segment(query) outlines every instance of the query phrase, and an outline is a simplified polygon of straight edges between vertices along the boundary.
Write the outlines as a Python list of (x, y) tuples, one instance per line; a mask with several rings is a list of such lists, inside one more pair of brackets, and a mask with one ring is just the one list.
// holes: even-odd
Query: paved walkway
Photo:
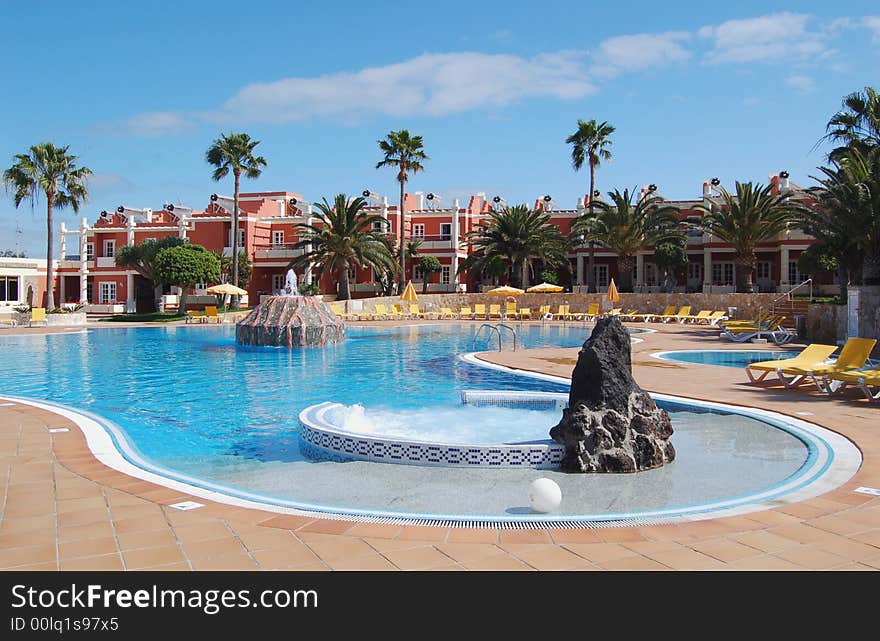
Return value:
[[(633, 347), (634, 375), (649, 390), (769, 409), (783, 413), (812, 412), (803, 418), (844, 434), (859, 446), (865, 460), (857, 475), (844, 486), (814, 499), (742, 516), (671, 525), (572, 530), (510, 530), (437, 528), (364, 524), (289, 516), (213, 503), (187, 513), (167, 506), (193, 497), (132, 478), (105, 467), (91, 455), (78, 428), (54, 413), (14, 404), (0, 404), (0, 569), (40, 570), (105, 569), (217, 570), (222, 569), (551, 570), (880, 569), (880, 498), (853, 492), (859, 486), (880, 487), (880, 410), (853, 396), (837, 400), (822, 399), (815, 393), (744, 384), (745, 374), (734, 369), (666, 362), (650, 357), (651, 352), (669, 349), (742, 348), (719, 340), (715, 331), (668, 325)], [(546, 349), (515, 353), (487, 354), (485, 358), (508, 366), (569, 376), (577, 354), (577, 349)], [(49, 432), (66, 426), (68, 432)]]

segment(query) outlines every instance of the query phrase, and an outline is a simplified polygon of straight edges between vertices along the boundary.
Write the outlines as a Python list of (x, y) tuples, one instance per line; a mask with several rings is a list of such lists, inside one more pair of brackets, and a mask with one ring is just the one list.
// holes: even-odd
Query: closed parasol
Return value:
[(417, 301), (417, 295), (413, 285), (409, 280), (401, 296), (401, 301), (413, 303)]

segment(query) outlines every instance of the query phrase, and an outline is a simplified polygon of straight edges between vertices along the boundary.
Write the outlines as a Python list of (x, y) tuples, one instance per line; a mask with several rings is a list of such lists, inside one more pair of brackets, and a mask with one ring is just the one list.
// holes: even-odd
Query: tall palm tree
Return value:
[[(399, 183), (399, 201), (398, 220), (399, 238), (398, 247), (404, 247), (406, 243), (404, 227), (405, 186), (410, 173), (415, 174), (425, 169), (421, 162), (429, 159), (423, 148), (423, 140), (421, 136), (412, 136), (408, 130), (404, 129), (397, 131), (391, 131), (384, 140), (377, 141), (384, 158), (376, 164), (377, 169), (388, 166), (398, 169), (397, 179)], [(401, 290), (406, 279), (406, 252), (400, 252), (400, 284)]]
[(15, 206), (19, 207), (24, 200), (29, 200), (33, 206), (41, 193), (45, 196), (47, 205), (47, 279), (45, 308), (49, 311), (54, 310), (53, 225), (53, 211), (70, 206), (76, 214), (88, 197), (86, 183), (92, 172), (87, 166), (77, 167), (78, 157), (68, 153), (69, 146), (57, 147), (50, 141), (31, 146), (28, 153), (16, 155), (14, 164), (4, 172), (3, 177), (8, 189), (12, 190)]
[(863, 152), (871, 148), (880, 146), (880, 93), (871, 87), (865, 87), (863, 91), (857, 91), (844, 97), (841, 110), (830, 119), (826, 127), (826, 135), (821, 139), (844, 144), (832, 150), (829, 154), (829, 160), (839, 160), (845, 157), (847, 152), (851, 148), (856, 148)]
[[(578, 128), (576, 132), (568, 137), (565, 142), (572, 145), (572, 164), (575, 171), (579, 171), (586, 161), (590, 174), (588, 197), (589, 215), (592, 220), (594, 215), (595, 171), (603, 160), (610, 160), (612, 142), (609, 137), (615, 131), (615, 127), (604, 121), (598, 124), (594, 118), (588, 121), (578, 120)], [(594, 250), (592, 242), (589, 242), (588, 275), (588, 292), (596, 292), (596, 285), (593, 278), (594, 262)]]
[(856, 148), (852, 149), (831, 168), (819, 167), (824, 177), (815, 179), (818, 183), (817, 187), (810, 190), (815, 199), (815, 206), (800, 209), (799, 223), (802, 229), (822, 242), (826, 249), (836, 256), (841, 269), (841, 286), (843, 290), (848, 283), (847, 275), (856, 275), (855, 280), (867, 285), (880, 284), (880, 146), (863, 153)]
[(551, 215), (540, 208), (531, 211), (525, 204), (490, 212), (487, 221), (480, 223), (476, 229), (469, 233), (468, 240), (474, 247), (474, 252), (460, 264), (459, 271), (472, 270), (493, 273), (497, 268), (499, 258), (505, 260), (510, 280), (515, 285), (525, 287), (529, 285), (529, 272), (533, 262), (538, 261), (553, 267), (567, 267), (568, 241), (560, 233), (558, 227), (549, 223)]
[(735, 195), (720, 187), (721, 201), (706, 205), (697, 205), (695, 209), (705, 211), (701, 224), (704, 230), (733, 246), (735, 252), (736, 292), (753, 293), (752, 275), (757, 262), (755, 250), (760, 243), (771, 239), (788, 228), (789, 224), (797, 219), (801, 205), (788, 199), (787, 195), (772, 195), (772, 185), (745, 183), (737, 181)]
[[(247, 133), (231, 133), (221, 135), (220, 139), (215, 139), (206, 152), (206, 161), (215, 167), (212, 178), (218, 182), (227, 176), (231, 170), (234, 177), (234, 200), (232, 216), (232, 263), (231, 276), (233, 285), (238, 286), (239, 236), (239, 207), (240, 179), (243, 173), (247, 178), (254, 179), (259, 177), (267, 163), (263, 156), (254, 156), (254, 150), (260, 141), (252, 140)], [(238, 306), (238, 296), (232, 296), (232, 306)]]
[(289, 266), (295, 269), (313, 264), (316, 270), (316, 277), (319, 282), (325, 271), (336, 274), (338, 285), (338, 298), (346, 301), (350, 296), (348, 273), (351, 267), (370, 267), (377, 272), (394, 269), (395, 262), (382, 232), (373, 230), (373, 222), (383, 220), (378, 216), (364, 212), (367, 202), (360, 197), (351, 200), (344, 194), (337, 194), (332, 207), (325, 197), (322, 203), (316, 203), (313, 214), (317, 224), (298, 223), (295, 227), (299, 233), (299, 240), (293, 248), (305, 248), (311, 244), (311, 250), (293, 260)]
[(633, 291), (633, 272), (637, 253), (641, 247), (680, 239), (682, 235), (677, 214), (678, 208), (665, 204), (661, 197), (646, 194), (633, 204), (633, 197), (636, 192), (626, 189), (621, 193), (618, 189), (608, 193), (611, 202), (600, 202), (597, 206), (599, 210), (595, 219), (580, 217), (573, 222), (573, 232), (594, 239), (617, 254), (620, 291)]

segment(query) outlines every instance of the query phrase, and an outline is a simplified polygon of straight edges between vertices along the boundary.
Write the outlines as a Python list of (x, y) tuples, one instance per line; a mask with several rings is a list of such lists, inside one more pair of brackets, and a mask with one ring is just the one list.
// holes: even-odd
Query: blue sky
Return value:
[[(203, 152), (221, 132), (247, 131), (270, 164), (258, 181), (245, 181), (244, 190), (292, 190), (312, 200), (369, 189), (394, 198), (394, 172), (373, 168), (380, 157), (376, 141), (395, 128), (423, 135), (430, 160), (408, 189), (441, 193), (446, 201), (478, 191), (527, 203), (549, 192), (559, 207), (571, 207), (586, 188), (588, 173), (574, 174), (564, 139), (575, 130), (577, 118), (606, 120), (615, 125), (613, 160), (598, 171), (601, 190), (656, 183), (666, 198), (696, 198), (703, 179), (767, 181), (768, 174), (787, 168), (796, 184), (809, 185), (826, 148), (813, 148), (844, 95), (873, 83), (880, 60), (880, 11), (875, 2), (721, 3), (674, 3), (634, 2), (447, 2), (429, 4), (390, 2), (178, 2), (1, 3), (0, 50), (5, 61), (4, 99), (0, 101), (0, 160), (5, 168), (30, 145), (45, 140), (68, 145), (95, 174), (83, 213), (90, 218), (119, 204), (156, 208), (166, 201), (202, 208), (211, 192), (232, 193), (231, 180), (214, 184)], [(0, 249), (15, 248), (18, 223), (21, 247), (31, 256), (45, 256), (44, 206), (15, 208), (7, 193), (0, 195)], [(75, 225), (76, 218), (67, 210), (58, 217)]]

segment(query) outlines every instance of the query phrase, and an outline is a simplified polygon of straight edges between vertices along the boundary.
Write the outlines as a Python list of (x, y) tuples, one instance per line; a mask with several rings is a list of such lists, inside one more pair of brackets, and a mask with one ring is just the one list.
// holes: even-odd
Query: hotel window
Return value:
[[(245, 229), (239, 229), (239, 248), (243, 248), (245, 244)], [(228, 237), (231, 248), (232, 245), (232, 234), (231, 229)]]
[(89, 260), (93, 260), (94, 258), (94, 242), (90, 242), (86, 244), (86, 259)]
[(115, 240), (104, 240), (104, 251), (103, 256), (106, 257), (111, 258), (115, 256)]
[(594, 265), (593, 277), (597, 287), (607, 287), (609, 284), (609, 275), (608, 266), (603, 264), (604, 265)]
[(353, 265), (349, 267), (348, 272), (348, 277), (350, 282), (352, 283), (356, 283), (356, 279), (357, 275), (356, 271), (357, 267)]
[(452, 231), (452, 227), (451, 223), (441, 223), (440, 228), (440, 240), (451, 240)]
[(443, 265), (441, 267), (440, 276), (441, 274), (440, 280), (441, 284), (448, 285), (451, 281), (451, 265)]
[(687, 280), (697, 281), (701, 280), (703, 275), (702, 270), (703, 265), (698, 262), (689, 262), (687, 269)]
[(371, 227), (372, 231), (378, 232), (382, 232), (383, 231), (385, 226), (384, 222), (380, 220), (375, 220), (377, 221), (373, 221)]
[(16, 277), (0, 277), (0, 301), (5, 302), (19, 302), (19, 277), (15, 276)]
[(644, 263), (644, 276), (643, 283), (648, 286), (653, 286), (657, 285), (657, 277), (658, 271), (656, 265), (653, 263)]
[(700, 228), (701, 217), (697, 216), (689, 216), (686, 218), (687, 228), (686, 235), (689, 237), (702, 237), (703, 231), (701, 227)]
[(804, 274), (799, 271), (797, 261), (789, 261), (789, 284), (799, 284), (806, 280), (809, 276), (808, 274)]
[(413, 280), (416, 280), (420, 281), (424, 279), (424, 273), (419, 266), (414, 266), (413, 271)]
[(284, 289), (286, 277), (286, 274), (272, 274), (272, 289), (273, 293), (278, 292)]
[(101, 282), (99, 285), (99, 304), (108, 304), (116, 301), (117, 283), (115, 282)]
[(413, 238), (424, 238), (425, 234), (425, 224), (413, 224)]
[(272, 246), (280, 246), (284, 245), (284, 231), (283, 230), (279, 231), (272, 231)]
[(771, 280), (771, 262), (767, 261), (759, 261), (756, 265), (756, 278), (759, 280)]
[(712, 281), (713, 285), (730, 285), (734, 284), (734, 264), (731, 262), (717, 262), (712, 264)]

